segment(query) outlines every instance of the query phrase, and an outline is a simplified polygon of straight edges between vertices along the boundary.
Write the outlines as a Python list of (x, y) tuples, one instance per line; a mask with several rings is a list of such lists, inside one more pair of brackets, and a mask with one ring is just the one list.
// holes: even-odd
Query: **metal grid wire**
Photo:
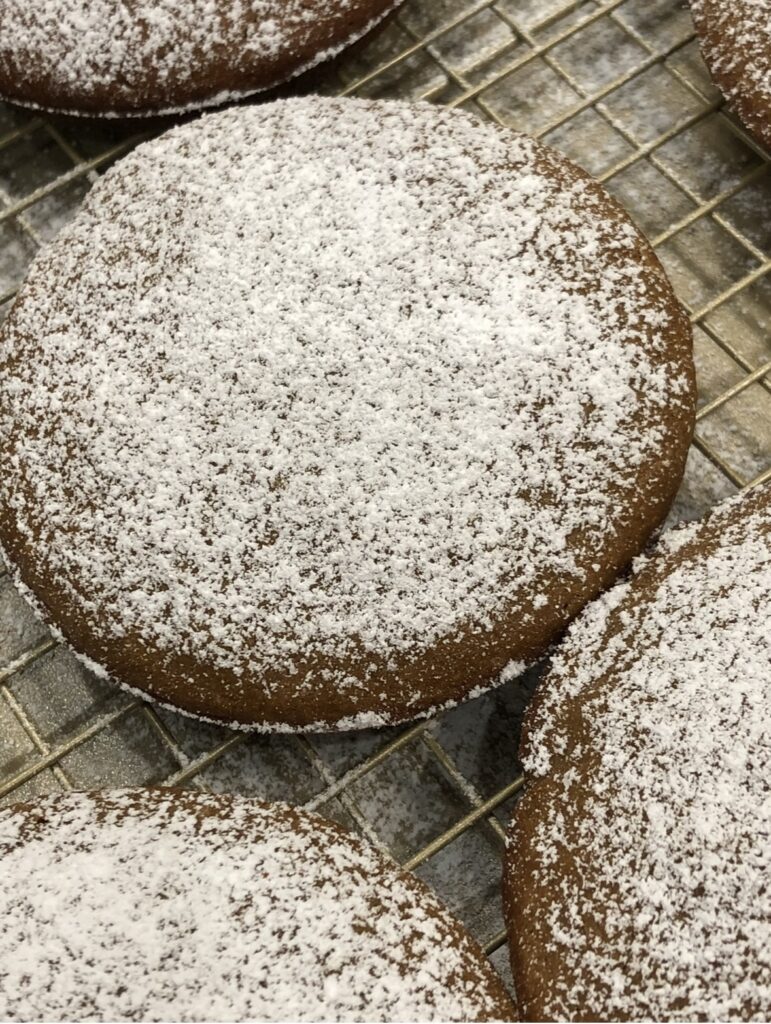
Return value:
[[(555, 146), (597, 177), (626, 205), (661, 257), (694, 325), (700, 400), (696, 438), (672, 519), (693, 518), (722, 497), (771, 478), (771, 345), (766, 334), (771, 311), (771, 187), (768, 158), (725, 110), (700, 61), (689, 15), (679, 0), (408, 0), (395, 19), (365, 48), (313, 83), (315, 89), (347, 95), (396, 96), (442, 103), (521, 129)], [(19, 598), (0, 563), (0, 803), (61, 789), (156, 784), (239, 793), (307, 805), (354, 828), (428, 881), (467, 924), (507, 979), (505, 940), (498, 895), (505, 822), (522, 782), (515, 758), (519, 721), (537, 672), (427, 723), (342, 736), (269, 737), (234, 733), (153, 707), (101, 683), (55, 642)], [(34, 116), (0, 105), (0, 305), (6, 309), (31, 257), (70, 216), (100, 172), (148, 134), (113, 124)]]

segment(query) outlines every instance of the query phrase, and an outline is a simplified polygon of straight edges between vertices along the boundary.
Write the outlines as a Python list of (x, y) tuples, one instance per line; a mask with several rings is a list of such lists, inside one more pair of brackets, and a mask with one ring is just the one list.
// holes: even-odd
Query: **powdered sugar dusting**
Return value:
[(641, 272), (632, 225), (606, 220), (600, 190), (584, 181), (560, 181), (545, 152), (531, 142), (461, 114), (423, 106), (307, 99), (211, 115), (144, 145), (105, 176), (55, 246), (38, 258), (4, 330), (1, 353), (14, 367), (0, 382), (0, 428), (12, 442), (0, 488), (20, 533), (103, 638), (136, 634), (162, 651), (177, 651), (258, 684), (265, 669), (279, 670), (300, 694), (320, 676), (301, 666), (317, 656), (357, 668), (333, 670), (335, 687), (375, 689), (378, 675), (394, 655), (416, 656), (469, 622), (483, 632), (530, 587), (537, 597), (546, 578), (580, 581), (613, 530), (623, 529), (640, 498), (640, 471), (652, 461), (667, 475), (666, 415), (691, 406), (690, 380), (681, 354), (666, 353), (668, 290)]
[(502, 987), (478, 950), (432, 896), (373, 849), (314, 816), (244, 800), (146, 791), (124, 791), (102, 795), (74, 794), (46, 799), (30, 809), (0, 811), (0, 919), (0, 1015), (3, 1019), (152, 1020), (491, 1020), (507, 1009)]
[(771, 139), (771, 20), (771, 0), (690, 0), (692, 12), (702, 37), (701, 43), (707, 65), (715, 76), (728, 100), (737, 105), (742, 116), (749, 122), (749, 126), (767, 140)]
[[(254, 74), (254, 69), (277, 67), (272, 81), (269, 71), (261, 71), (262, 89), (334, 57), (348, 44), (367, 33), (399, 1), (324, 0), (204, 0), (38, 0), (7, 0), (0, 11), (0, 66), (5, 66), (14, 82), (14, 98), (24, 100), (24, 83), (46, 82), (51, 91), (64, 97), (57, 109), (84, 113), (97, 98), (109, 94), (119, 114), (131, 114), (133, 106), (159, 115), (223, 103), (248, 94), (254, 88), (205, 89), (206, 80), (218, 81), (230, 74), (235, 82)], [(168, 97), (190, 93), (190, 103), (170, 103)], [(371, 17), (361, 21), (362, 7), (371, 9)]]
[[(707, 522), (675, 531), (649, 559), (639, 561), (633, 578), (598, 601), (575, 623), (555, 660), (526, 739), (525, 764), (530, 774), (564, 781), (564, 798), (536, 808), (536, 884), (550, 895), (543, 922), (543, 942), (560, 956), (564, 973), (544, 996), (545, 1012), (561, 1019), (593, 1011), (611, 1019), (767, 1019), (771, 1006), (771, 889), (771, 798), (771, 488), (725, 503)], [(567, 876), (559, 865), (566, 856), (574, 868)]]
[[(350, 731), (383, 728), (393, 724), (393, 716), (384, 712), (364, 711), (334, 720), (309, 721), (306, 725), (271, 720), (245, 723), (238, 720), (224, 721), (204, 715), (186, 711), (187, 716), (197, 720), (226, 726), (235, 730), (276, 734), (315, 733), (326, 731)], [(54, 625), (49, 624), (48, 628), (55, 640), (69, 649), (71, 654), (93, 674), (99, 678), (120, 686), (137, 697), (147, 699), (147, 692), (126, 684), (124, 680), (114, 678), (105, 666), (72, 647), (63, 633)], [(525, 672), (529, 666), (522, 661), (509, 661), (502, 671), (485, 685), (474, 686), (465, 694), (464, 699), (470, 701), (477, 699), (496, 687), (512, 681)], [(14, 585), (26, 602), (31, 606), (41, 619), (47, 619), (46, 610), (37, 597), (26, 585), (0, 544), (0, 556), (9, 566)], [(433, 717), (458, 706), (460, 700), (450, 699), (439, 702), (415, 715), (416, 719)], [(27, 656), (23, 655), (18, 661), (11, 662), (4, 669), (5, 676), (10, 676)], [(178, 712), (177, 706), (154, 697), (154, 704)]]

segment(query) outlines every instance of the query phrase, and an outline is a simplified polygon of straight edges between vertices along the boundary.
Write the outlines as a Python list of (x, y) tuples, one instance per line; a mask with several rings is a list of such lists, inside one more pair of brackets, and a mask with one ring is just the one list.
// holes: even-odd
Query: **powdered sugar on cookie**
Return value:
[(12, 80), (13, 99), (33, 105), (43, 82), (46, 94), (56, 98), (43, 105), (73, 113), (169, 113), (217, 105), (268, 87), (330, 59), (374, 27), (400, 0), (231, 0), (39, 0), (5, 0), (0, 11), (0, 71)]
[(745, 123), (765, 143), (771, 143), (771, 16), (771, 0), (689, 0), (696, 25), (705, 62), (723, 93)]
[(3, 1019), (136, 1020), (490, 1020), (505, 1015), (508, 1003), (502, 986), (476, 946), (429, 892), (361, 841), (314, 816), (244, 800), (157, 791), (123, 791), (106, 794), (71, 794), (0, 812), (0, 1015)]
[(666, 416), (692, 406), (691, 380), (683, 350), (668, 352), (670, 294), (662, 277), (641, 270), (638, 237), (629, 223), (607, 220), (602, 190), (580, 177), (559, 178), (560, 161), (533, 143), (463, 114), (422, 106), (308, 99), (211, 115), (144, 145), (106, 174), (75, 221), (35, 263), (1, 337), (0, 429), (11, 442), (0, 490), (19, 530), (76, 607), (104, 637), (131, 635), (256, 682), (264, 668), (281, 671), (301, 693), (315, 681), (297, 666), (317, 656), (356, 668), (332, 670), (337, 688), (374, 687), (389, 657), (416, 655), (470, 623), (481, 631), (493, 629), (502, 607), (529, 616), (549, 580), (578, 581), (645, 499), (640, 479), (647, 465), (670, 477), (685, 445), (666, 435)]
[(723, 40), (720, 52), (714, 52), (715, 68), (728, 72), (740, 70), (744, 82), (761, 91), (771, 102), (771, 62), (768, 57), (768, 47), (771, 40), (771, 0), (689, 0), (695, 18), (703, 19), (703, 24), (713, 33), (719, 33)]
[(544, 799), (538, 782), (519, 826), (532, 830), (536, 867), (531, 884), (550, 897), (537, 909), (543, 920), (524, 941), (559, 953), (562, 973), (541, 996), (542, 1011), (558, 1020), (595, 1013), (609, 1019), (767, 1019), (771, 1004), (771, 892), (768, 886), (771, 858), (771, 488), (724, 504), (704, 523), (673, 532), (652, 556), (639, 562), (632, 579), (598, 601), (572, 627), (553, 664), (527, 732), (524, 764), (532, 776), (564, 782), (564, 799)]

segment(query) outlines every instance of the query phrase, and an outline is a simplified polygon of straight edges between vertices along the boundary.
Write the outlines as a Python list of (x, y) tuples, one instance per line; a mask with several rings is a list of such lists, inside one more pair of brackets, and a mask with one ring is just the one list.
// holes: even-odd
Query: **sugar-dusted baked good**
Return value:
[(352, 728), (404, 721), (459, 701), (542, 654), (575, 613), (634, 556), (663, 517), (679, 482), (693, 423), (693, 369), (689, 326), (651, 250), (604, 190), (555, 154), (525, 138), (460, 113), (421, 105), (308, 98), (212, 114), (145, 144), (105, 175), (73, 222), (35, 262), (0, 335), (0, 538), (18, 580), (72, 646), (120, 682), (188, 712), (246, 726), (293, 729)]
[(523, 1020), (769, 1020), (771, 1006), (771, 486), (725, 503), (703, 522), (670, 531), (627, 580), (593, 603), (569, 630), (526, 718), (521, 751), (529, 781), (511, 826), (505, 873), (505, 897), (514, 977)]
[(56, 112), (85, 115), (135, 116), (177, 113), (227, 102), (276, 86), (338, 55), (346, 46), (362, 38), (396, 7), (401, 0), (129, 0), (4, 0), (0, 6), (0, 96), (15, 103)]
[(690, 0), (692, 14), (699, 38), (702, 55), (715, 82), (743, 123), (762, 144), (771, 147), (771, 0)]
[(333, 823), (289, 807), (236, 798), (163, 790), (127, 790), (103, 793), (61, 795), (0, 809), (0, 1018), (16, 1020), (269, 1021), (481, 1021), (513, 1019), (514, 1009), (501, 982), (477, 945), (423, 883), (394, 866), (386, 857)]

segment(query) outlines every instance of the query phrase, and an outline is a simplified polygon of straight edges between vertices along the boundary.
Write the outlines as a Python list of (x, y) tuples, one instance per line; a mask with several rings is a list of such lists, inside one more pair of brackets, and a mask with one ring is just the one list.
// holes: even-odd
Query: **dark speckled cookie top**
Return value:
[(501, 982), (478, 947), (425, 886), (340, 826), (283, 805), (170, 790), (124, 790), (105, 793), (73, 793), (0, 809), (0, 1016), (3, 1020), (278, 1021), (480, 1021), (513, 1019), (513, 1008)]
[(513, 970), (524, 1020), (769, 1020), (771, 1006), (771, 490), (768, 485), (721, 505), (704, 521), (668, 532), (628, 579), (594, 602), (569, 630), (537, 692), (525, 723), (521, 753), (529, 781), (510, 830), (506, 883)]
[(75, 220), (35, 262), (0, 335), (0, 537), (15, 573), (72, 646), (120, 681), (194, 714), (264, 728), (352, 728), (404, 721), (462, 699), (540, 655), (575, 612), (625, 565), (663, 517), (682, 473), (694, 415), (690, 329), (658, 262), (623, 212), (596, 183), (544, 146), (463, 113), (421, 105), (307, 98), (209, 114), (142, 146), (103, 177)]
[(703, 57), (715, 81), (739, 117), (761, 143), (771, 147), (771, 0), (691, 0), (691, 9), (699, 37)]
[(279, 84), (339, 53), (347, 45), (362, 37), (399, 4), (399, 0), (4, 0), (0, 7), (0, 97), (27, 105), (66, 113), (127, 116), (168, 113), (221, 104)]

